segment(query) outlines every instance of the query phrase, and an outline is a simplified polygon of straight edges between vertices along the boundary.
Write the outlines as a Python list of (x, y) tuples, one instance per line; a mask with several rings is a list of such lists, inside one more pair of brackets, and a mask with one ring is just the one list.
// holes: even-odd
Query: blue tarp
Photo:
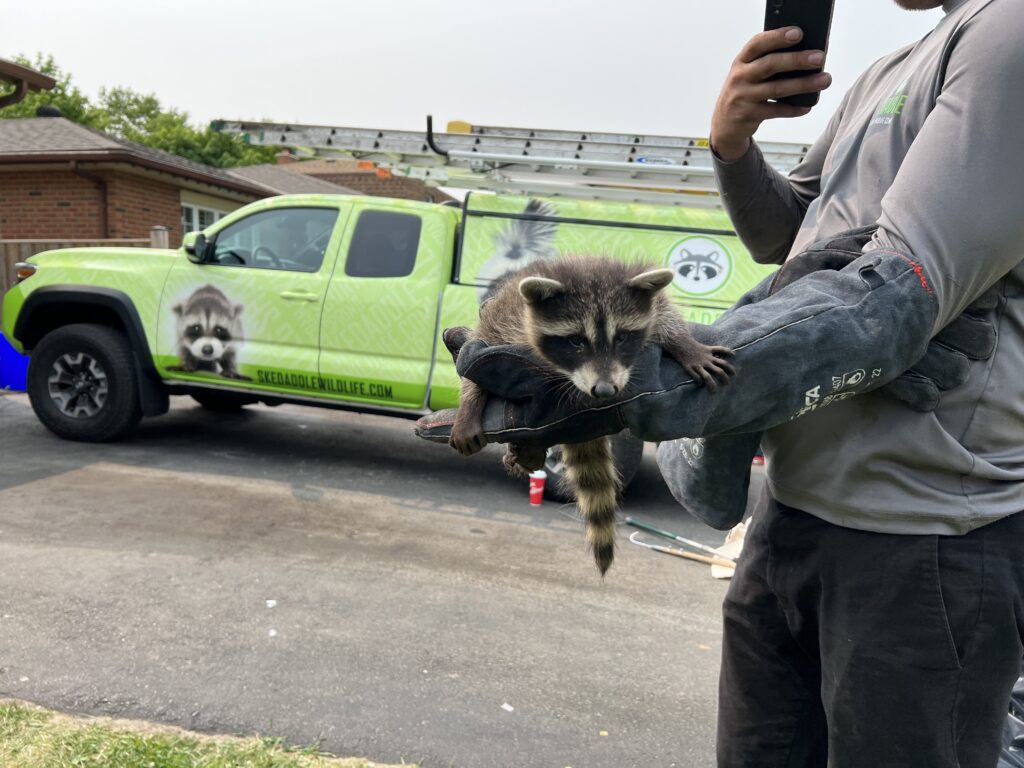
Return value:
[(0, 333), (0, 390), (5, 389), (20, 391), (26, 390), (26, 381), (28, 362), (28, 357), (18, 354), (6, 339)]

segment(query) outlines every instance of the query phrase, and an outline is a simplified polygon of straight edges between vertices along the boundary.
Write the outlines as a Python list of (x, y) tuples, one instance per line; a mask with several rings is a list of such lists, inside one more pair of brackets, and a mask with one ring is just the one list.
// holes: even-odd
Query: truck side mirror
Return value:
[(190, 261), (197, 264), (202, 264), (207, 260), (208, 254), (208, 244), (204, 234), (201, 232), (196, 233), (187, 233), (183, 239), (183, 246)]

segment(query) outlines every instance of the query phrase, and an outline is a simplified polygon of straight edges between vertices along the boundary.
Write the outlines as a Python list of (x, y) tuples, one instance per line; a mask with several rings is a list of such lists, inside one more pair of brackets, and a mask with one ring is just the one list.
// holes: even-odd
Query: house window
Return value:
[(228, 214), (226, 211), (193, 205), (182, 205), (181, 210), (182, 232), (185, 233), (198, 230), (203, 230)]

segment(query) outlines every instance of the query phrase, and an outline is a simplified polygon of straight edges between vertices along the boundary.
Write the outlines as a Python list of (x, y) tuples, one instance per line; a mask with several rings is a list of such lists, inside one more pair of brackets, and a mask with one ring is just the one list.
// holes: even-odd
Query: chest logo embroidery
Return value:
[(901, 82), (894, 90), (891, 95), (884, 100), (872, 120), (871, 125), (888, 125), (894, 122), (901, 114), (908, 98), (907, 91), (908, 77)]

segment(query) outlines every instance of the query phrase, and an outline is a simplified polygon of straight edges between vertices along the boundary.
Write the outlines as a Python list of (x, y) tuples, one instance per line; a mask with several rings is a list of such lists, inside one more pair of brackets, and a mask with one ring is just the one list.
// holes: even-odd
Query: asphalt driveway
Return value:
[[(237, 416), (213, 415), (181, 399), (166, 417), (147, 421), (126, 440), (109, 446), (64, 443), (40, 427), (23, 396), (0, 396), (0, 694), (67, 711), (156, 720), (203, 731), (274, 734), (297, 744), (319, 743), (328, 751), (391, 762), (417, 762), (428, 768), (703, 766), (712, 765), (721, 601), (727, 583), (712, 580), (706, 567), (621, 544), (617, 562), (603, 583), (590, 561), (572, 511), (551, 502), (531, 509), (524, 488), (502, 475), (496, 448), (470, 460), (412, 437), (409, 422), (300, 408), (256, 408)], [(671, 499), (649, 455), (625, 503), (627, 513), (715, 545), (723, 536), (690, 519)]]

